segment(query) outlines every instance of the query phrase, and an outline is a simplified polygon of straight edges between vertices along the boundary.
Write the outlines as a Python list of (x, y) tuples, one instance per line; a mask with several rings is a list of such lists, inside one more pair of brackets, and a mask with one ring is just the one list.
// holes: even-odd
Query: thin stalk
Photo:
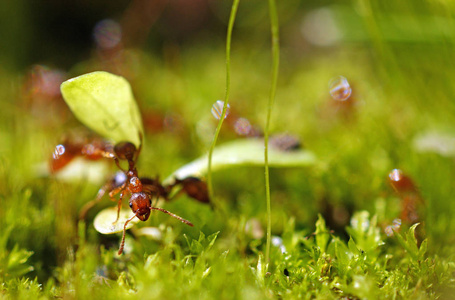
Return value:
[(215, 147), (222, 125), (226, 115), (227, 107), (229, 99), (230, 91), (230, 61), (231, 41), (232, 33), (236, 15), (239, 3), (240, 0), (234, 0), (231, 9), (226, 40), (226, 87), (224, 103), (222, 114), (218, 123), (215, 133), (208, 155), (208, 166), (207, 179), (208, 191), (210, 199), (214, 199), (213, 187), (212, 182), (212, 169), (211, 171), (212, 163), (212, 159), (213, 151)]
[(267, 114), (264, 136), (264, 141), (265, 145), (264, 150), (265, 176), (266, 199), (267, 205), (267, 224), (266, 247), (266, 255), (265, 257), (267, 268), (270, 261), (271, 237), (271, 206), (270, 183), (269, 173), (268, 156), (269, 129), (272, 109), (276, 94), (278, 76), (279, 66), (279, 57), (280, 53), (279, 42), (279, 28), (278, 17), (275, 0), (269, 0), (269, 9), (271, 26), (272, 46), (272, 74), (270, 94), (268, 103)]

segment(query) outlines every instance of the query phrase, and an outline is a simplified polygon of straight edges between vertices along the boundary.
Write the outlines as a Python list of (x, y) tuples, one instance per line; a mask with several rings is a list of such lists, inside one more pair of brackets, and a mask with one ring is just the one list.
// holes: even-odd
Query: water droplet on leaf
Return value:
[(384, 230), (387, 236), (389, 237), (393, 236), (394, 232), (393, 234), (393, 230), (392, 226), (387, 226)]
[(396, 182), (401, 180), (403, 176), (403, 174), (401, 170), (399, 169), (394, 169), (389, 173), (389, 177), (391, 181), (395, 181)]
[(65, 153), (65, 146), (60, 144), (56, 146), (54, 151), (53, 156), (54, 159), (58, 159), (59, 157)]
[(402, 223), (401, 219), (397, 219), (399, 218), (393, 220), (393, 228), (396, 230), (400, 229)]
[[(224, 103), (225, 102), (221, 100), (217, 100), (213, 105), (211, 111), (212, 115), (218, 120), (221, 118), (223, 110)], [(229, 103), (227, 106), (225, 118), (228, 116), (230, 108)]]
[(339, 101), (344, 101), (348, 99), (351, 96), (352, 90), (346, 78), (342, 76), (338, 76), (329, 81), (329, 85), (330, 93), (333, 99)]

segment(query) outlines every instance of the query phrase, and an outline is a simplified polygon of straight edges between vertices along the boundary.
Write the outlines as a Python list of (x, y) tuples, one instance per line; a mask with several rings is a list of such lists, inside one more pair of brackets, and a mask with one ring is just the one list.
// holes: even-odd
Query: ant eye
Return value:
[(131, 207), (132, 209), (133, 204), (131, 201), (129, 204), (130, 209)]

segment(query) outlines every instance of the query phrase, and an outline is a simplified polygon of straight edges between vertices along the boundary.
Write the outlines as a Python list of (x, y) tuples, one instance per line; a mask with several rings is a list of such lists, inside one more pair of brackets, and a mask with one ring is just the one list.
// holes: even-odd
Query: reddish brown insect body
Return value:
[(113, 148), (112, 144), (107, 141), (96, 138), (89, 141), (72, 141), (68, 140), (63, 143), (56, 146), (53, 153), (52, 158), (50, 162), (50, 170), (52, 174), (60, 170), (70, 163), (71, 161), (77, 157), (83, 157), (89, 160), (98, 160), (102, 158), (113, 158)]
[(416, 186), (409, 176), (404, 175), (402, 171), (398, 169), (393, 169), (389, 174), (389, 181), (394, 190), (395, 190), (401, 199), (401, 213), (400, 217), (402, 221), (410, 225), (419, 222), (421, 219), (420, 213), (424, 203)]
[[(162, 185), (158, 178), (154, 179), (144, 177), (140, 178), (136, 169), (136, 162), (140, 153), (142, 144), (137, 150), (135, 145), (129, 142), (119, 142), (115, 146), (108, 142), (100, 139), (92, 139), (88, 143), (80, 141), (76, 142), (67, 141), (57, 146), (56, 146), (51, 163), (51, 172), (56, 172), (61, 169), (78, 156), (91, 160), (97, 160), (103, 158), (113, 159), (115, 163), (121, 171), (117, 172), (99, 191), (95, 199), (84, 205), (80, 212), (79, 218), (84, 219), (88, 211), (105, 196), (106, 192), (112, 201), (117, 201), (117, 217), (114, 223), (118, 221), (123, 199), (127, 194), (130, 194), (129, 205), (134, 215), (127, 220), (124, 225), (122, 240), (118, 254), (123, 252), (127, 224), (135, 217), (145, 222), (149, 217), (152, 210), (158, 210), (171, 216), (192, 227), (192, 223), (166, 210), (153, 206), (152, 201), (161, 198), (169, 201), (169, 195), (172, 189), (177, 186), (181, 186), (181, 191), (198, 201), (207, 203), (209, 200), (206, 183), (200, 179), (195, 177), (189, 177), (181, 180), (176, 179), (174, 183), (166, 186)], [(126, 161), (127, 165), (125, 170), (121, 165), (121, 161)], [(119, 193), (119, 200), (114, 198)]]
[(199, 201), (200, 202), (207, 203), (211, 202), (208, 195), (208, 191), (206, 183), (199, 178), (195, 177), (188, 177), (182, 180), (178, 179), (175, 179), (175, 184), (169, 187), (172, 187), (176, 185), (181, 185), (182, 189), (183, 193), (184, 192), (189, 196)]
[[(182, 180), (176, 180), (173, 185), (163, 186), (158, 179), (143, 178), (139, 178), (136, 167), (136, 162), (142, 147), (137, 149), (134, 144), (127, 142), (121, 142), (112, 147), (107, 145), (90, 143), (82, 146), (78, 145), (73, 148), (69, 147), (70, 151), (67, 156), (59, 155), (53, 164), (57, 164), (58, 161), (63, 158), (62, 162), (67, 163), (77, 155), (82, 155), (90, 159), (96, 159), (104, 157), (113, 159), (121, 171), (108, 181), (99, 191), (96, 198), (92, 201), (87, 203), (81, 210), (79, 218), (84, 219), (89, 209), (93, 207), (107, 192), (111, 200), (118, 202), (117, 218), (114, 223), (118, 221), (123, 199), (125, 195), (130, 194), (129, 205), (134, 215), (127, 220), (124, 225), (122, 239), (119, 250), (120, 255), (123, 251), (127, 224), (135, 217), (145, 222), (149, 217), (152, 210), (158, 210), (171, 216), (192, 227), (192, 223), (164, 209), (152, 206), (152, 200), (157, 199), (161, 197), (168, 200), (168, 195), (174, 186), (181, 185), (184, 192), (201, 202), (208, 202), (208, 196), (206, 183), (197, 178), (190, 177)], [(126, 161), (128, 166), (127, 170), (123, 169), (121, 165), (121, 161)], [(119, 193), (119, 200), (114, 198)]]

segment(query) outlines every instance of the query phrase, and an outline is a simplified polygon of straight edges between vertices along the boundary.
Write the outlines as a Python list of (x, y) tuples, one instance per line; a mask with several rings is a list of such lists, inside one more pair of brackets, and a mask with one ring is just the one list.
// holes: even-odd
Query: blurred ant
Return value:
[[(152, 200), (162, 198), (169, 201), (169, 194), (175, 186), (180, 185), (183, 191), (189, 196), (201, 202), (209, 202), (206, 183), (200, 179), (195, 177), (188, 177), (184, 179), (175, 179), (174, 183), (169, 185), (163, 186), (158, 179), (154, 179), (143, 177), (139, 178), (136, 167), (136, 163), (142, 147), (142, 142), (138, 149), (134, 144), (127, 142), (122, 142), (118, 143), (114, 146), (108, 143), (91, 143), (83, 146), (66, 143), (66, 147), (62, 145), (58, 145), (54, 154), (54, 160), (51, 165), (58, 170), (76, 156), (81, 155), (88, 158), (97, 159), (104, 157), (113, 159), (120, 171), (103, 186), (99, 191), (96, 198), (85, 205), (81, 210), (79, 218), (83, 220), (88, 212), (107, 192), (111, 200), (115, 201), (115, 195), (119, 194), (117, 209), (117, 218), (113, 223), (117, 222), (119, 218), (123, 198), (127, 193), (131, 194), (129, 201), (129, 205), (132, 210), (134, 215), (127, 220), (124, 225), (122, 239), (118, 253), (122, 254), (124, 248), (126, 229), (127, 224), (135, 217), (145, 222), (149, 217), (152, 210), (158, 210), (171, 216), (192, 227), (192, 223), (164, 209), (152, 206)], [(127, 162), (128, 166), (127, 170), (123, 169), (120, 163), (121, 160)], [(59, 154), (59, 147), (65, 147), (63, 153)], [(66, 148), (70, 150), (66, 153)], [(58, 161), (62, 158), (62, 162)]]
[(121, 207), (121, 203), (125, 193), (130, 193), (129, 205), (132, 210), (134, 215), (125, 222), (123, 232), (122, 239), (118, 253), (120, 255), (123, 251), (127, 224), (135, 217), (145, 222), (149, 217), (152, 210), (157, 210), (167, 214), (190, 226), (194, 226), (192, 223), (168, 211), (161, 208), (153, 207), (151, 201), (155, 195), (157, 197), (162, 196), (167, 197), (168, 193), (166, 188), (161, 185), (158, 180), (152, 180), (148, 179), (144, 180), (145, 186), (145, 189), (142, 182), (138, 175), (135, 165), (141, 149), (141, 145), (138, 150), (131, 142), (120, 142), (114, 146), (114, 154), (113, 158), (118, 167), (123, 171), (121, 166), (119, 160), (127, 160), (128, 164), (128, 171), (124, 171), (126, 175), (126, 181), (120, 186), (110, 190), (109, 195), (111, 198), (115, 195), (119, 193), (117, 217), (114, 223), (118, 221)]
[(83, 157), (89, 160), (98, 160), (104, 158), (112, 158), (113, 146), (110, 142), (103, 140), (99, 138), (93, 138), (88, 140), (86, 139), (66, 139), (63, 143), (56, 146), (53, 153), (52, 158), (50, 161), (50, 172), (54, 173), (62, 169), (78, 156)]
[(405, 175), (402, 171), (398, 169), (393, 169), (389, 174), (389, 182), (392, 187), (401, 199), (401, 213), (400, 218), (406, 223), (410, 225), (421, 221), (421, 213), (424, 206), (424, 202), (416, 186), (411, 178)]
[(389, 183), (401, 199), (401, 208), (400, 219), (395, 219), (392, 226), (387, 226), (391, 229), (386, 229), (386, 234), (391, 234), (391, 232), (399, 230), (402, 224), (402, 223), (409, 226), (416, 223), (422, 223), (422, 226), (419, 226), (415, 232), (415, 236), (417, 239), (419, 245), (423, 241), (425, 234), (424, 220), (425, 204), (424, 200), (421, 196), (418, 189), (413, 180), (399, 169), (393, 169), (389, 174)]

